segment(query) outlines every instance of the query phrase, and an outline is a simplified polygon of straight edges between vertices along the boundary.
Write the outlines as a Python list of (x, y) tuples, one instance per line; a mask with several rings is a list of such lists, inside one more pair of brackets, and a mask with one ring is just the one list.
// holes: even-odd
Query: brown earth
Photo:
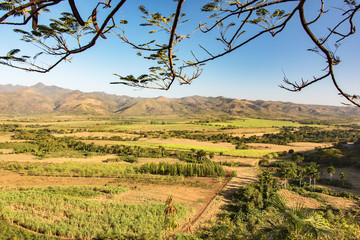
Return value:
[(58, 177), (36, 176), (23, 176), (15, 172), (0, 170), (0, 186), (9, 186), (13, 185), (18, 186), (62, 186), (83, 185), (103, 186), (108, 183), (114, 181), (114, 178), (91, 178), (69, 177)]
[(8, 154), (13, 152), (13, 149), (0, 149), (0, 153), (3, 154)]
[(4, 135), (0, 135), (0, 142), (26, 142), (26, 140), (12, 140), (11, 137), (13, 134), (2, 134)]

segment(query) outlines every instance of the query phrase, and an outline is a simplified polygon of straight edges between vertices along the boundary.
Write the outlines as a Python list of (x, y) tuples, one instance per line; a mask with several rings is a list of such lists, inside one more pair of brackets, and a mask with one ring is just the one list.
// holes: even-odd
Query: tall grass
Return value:
[[(116, 235), (125, 239), (130, 236), (161, 238), (164, 233), (163, 227), (164, 219), (163, 213), (165, 208), (164, 204), (134, 204), (122, 203), (110, 200), (105, 201), (100, 201), (94, 196), (103, 195), (112, 195), (127, 190), (120, 187), (115, 187), (113, 191), (111, 187), (76, 187), (36, 187), (38, 188), (3, 188), (0, 192), (0, 215), (2, 219), (9, 223), (16, 224), (33, 231), (49, 235), (80, 239), (90, 239), (105, 235)], [(177, 218), (183, 217), (188, 213), (184, 206), (178, 205), (178, 211)]]

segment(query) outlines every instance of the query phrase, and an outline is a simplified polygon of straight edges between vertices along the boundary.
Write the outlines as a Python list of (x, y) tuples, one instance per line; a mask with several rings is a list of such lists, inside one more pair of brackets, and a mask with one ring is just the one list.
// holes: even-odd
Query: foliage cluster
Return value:
[(187, 177), (188, 176), (193, 177), (191, 176), (204, 177), (214, 177), (216, 176), (225, 177), (225, 172), (221, 165), (217, 163), (211, 162), (206, 162), (202, 164), (192, 163), (174, 163), (174, 164), (163, 162), (158, 163), (150, 163), (142, 165), (139, 169), (139, 172), (144, 173), (158, 174), (167, 175), (178, 176), (182, 175)]

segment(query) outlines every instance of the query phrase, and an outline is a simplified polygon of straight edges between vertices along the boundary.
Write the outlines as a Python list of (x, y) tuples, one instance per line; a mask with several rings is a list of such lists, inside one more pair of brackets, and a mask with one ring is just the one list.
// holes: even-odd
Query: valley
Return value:
[[(255, 118), (250, 113), (242, 115), (221, 113), (216, 109), (230, 109), (227, 105), (208, 104), (205, 116), (197, 108), (198, 114), (185, 112), (171, 100), (163, 98), (144, 100), (153, 103), (156, 108), (144, 108), (142, 117), (133, 110), (130, 116), (115, 110), (97, 111), (90, 113), (56, 112), (54, 106), (60, 101), (64, 102), (61, 94), (75, 94), (70, 90), (37, 85), (40, 95), (46, 93), (58, 97), (50, 110), (31, 114), (27, 110), (18, 114), (15, 107), (13, 113), (5, 112), (0, 116), (0, 239), (246, 239), (277, 239), (281, 236), (297, 239), (316, 239), (315, 232), (319, 239), (356, 239), (360, 234), (358, 223), (360, 210), (360, 127), (356, 112), (344, 120), (339, 114), (346, 117), (347, 108), (325, 111), (308, 119), (305, 113), (301, 118), (296, 111), (273, 117), (278, 113), (274, 110)], [(158, 102), (172, 103), (177, 112), (162, 116), (156, 109), (170, 111)], [(17, 94), (21, 91), (36, 91), (24, 88), (7, 86), (5, 94)], [(128, 101), (140, 103), (142, 99), (132, 99)], [(219, 114), (214, 114), (208, 109), (213, 109)], [(43, 101), (38, 100), (41, 106), (45, 106)], [(318, 109), (332, 109), (325, 107), (316, 107)], [(307, 114), (315, 114), (310, 109)], [(221, 102), (225, 99), (214, 99)]]

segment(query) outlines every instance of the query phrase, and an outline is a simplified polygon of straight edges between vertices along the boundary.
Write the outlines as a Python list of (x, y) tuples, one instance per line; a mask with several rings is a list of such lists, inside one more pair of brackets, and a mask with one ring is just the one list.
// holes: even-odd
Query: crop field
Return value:
[(330, 143), (310, 143), (294, 142), (296, 143), (291, 143), (288, 145), (282, 145), (268, 144), (256, 143), (252, 143), (246, 144), (253, 149), (263, 150), (267, 150), (275, 152), (288, 151), (292, 148), (295, 152), (299, 152), (313, 150), (316, 148), (323, 148), (328, 147), (333, 145)]
[(224, 122), (219, 122), (213, 123), (216, 125), (227, 126), (231, 125), (232, 126), (243, 128), (276, 128), (286, 126), (290, 126), (297, 127), (301, 125), (301, 124), (289, 121), (269, 120), (259, 119), (255, 119), (245, 118), (243, 119), (235, 120), (231, 120)]
[(96, 141), (90, 140), (84, 140), (82, 141), (88, 144), (93, 143), (97, 145), (114, 145), (116, 144), (128, 146), (139, 146), (149, 148), (153, 148), (155, 149), (161, 146), (167, 149), (172, 150), (186, 150), (188, 151), (192, 149), (197, 150), (203, 150), (208, 152), (212, 152), (220, 154), (221, 153), (225, 155), (243, 157), (253, 157), (255, 158), (262, 157), (275, 151), (271, 150), (239, 150), (232, 148), (220, 147), (192, 145), (183, 144), (169, 143), (144, 142), (140, 141), (133, 142), (131, 141), (122, 141), (117, 143), (113, 141), (106, 141), (100, 140)]
[[(164, 225), (164, 203), (168, 196), (172, 195), (178, 212), (176, 217), (178, 224), (182, 224), (200, 211), (212, 195), (216, 193), (222, 184), (214, 178), (190, 178), (150, 175), (145, 174), (129, 176), (119, 176), (118, 171), (128, 167), (122, 165), (98, 163), (76, 164), (70, 162), (52, 165), (52, 169), (45, 173), (41, 173), (42, 167), (33, 169), (26, 173), (19, 171), (0, 170), (0, 180), (3, 186), (0, 190), (1, 212), (2, 219), (8, 224), (30, 230), (36, 233), (44, 234), (49, 237), (54, 236), (79, 239), (90, 239), (104, 235), (109, 236), (131, 236), (134, 231), (144, 237), (148, 236), (162, 238), (166, 233)], [(78, 172), (84, 170), (85, 176), (91, 175), (94, 177), (71, 177), (73, 172)], [(58, 174), (53, 171), (62, 173), (62, 177)], [(105, 177), (104, 173), (109, 176), (114, 177)], [(103, 169), (101, 175), (99, 169)], [(90, 171), (96, 171), (95, 175)], [(113, 174), (111, 169), (116, 170)]]
[[(18, 224), (25, 228), (44, 234), (70, 238), (91, 239), (99, 236), (104, 233), (111, 235), (119, 235), (130, 236), (135, 229), (138, 234), (142, 236), (162, 236), (164, 231), (162, 225), (164, 216), (163, 213), (165, 208), (164, 204), (141, 204), (123, 203), (111, 200), (113, 197), (126, 191), (126, 188), (118, 187), (92, 187), (82, 186), (78, 187), (72, 186), (70, 187), (6, 187), (0, 190), (0, 214), (5, 221)], [(179, 204), (175, 206), (179, 209), (178, 219), (186, 216), (188, 212), (184, 206)]]

